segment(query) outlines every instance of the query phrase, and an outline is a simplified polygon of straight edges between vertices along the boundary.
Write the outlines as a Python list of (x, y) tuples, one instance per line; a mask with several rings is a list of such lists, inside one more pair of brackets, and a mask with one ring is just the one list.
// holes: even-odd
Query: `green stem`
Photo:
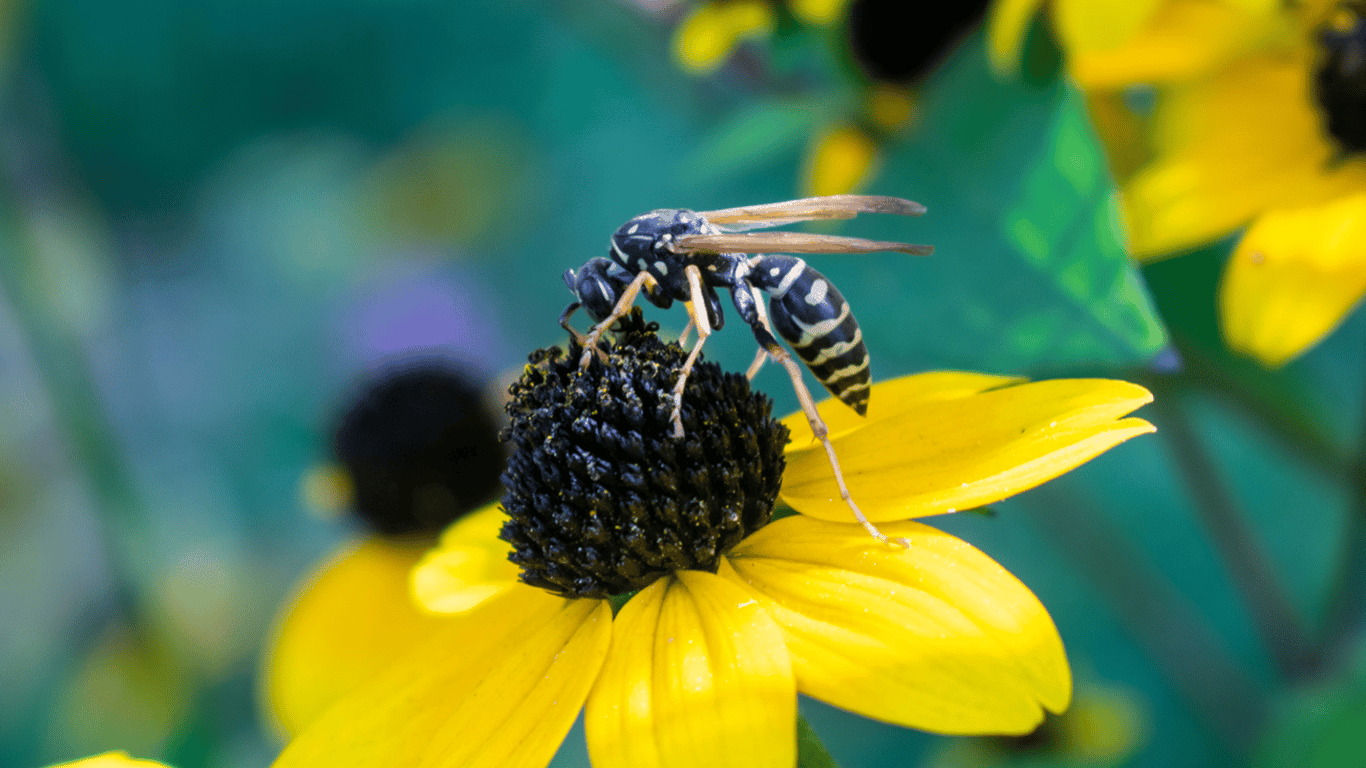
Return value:
[(1300, 680), (1318, 671), (1323, 661), (1321, 653), (1311, 645), (1301, 622), (1270, 566), (1262, 549), (1245, 523), (1245, 516), (1192, 428), (1184, 408), (1184, 399), (1176, 388), (1163, 386), (1156, 381), (1154, 410), (1158, 415), (1159, 434), (1165, 438), (1173, 453), (1174, 465), (1184, 482), (1215, 545), (1222, 555), (1226, 565), (1281, 676), (1288, 680)]
[(1080, 568), (1164, 674), (1179, 696), (1204, 717), (1209, 726), (1234, 753), (1245, 754), (1260, 737), (1268, 708), (1267, 696), (1237, 664), (1189, 600), (1149, 566), (1120, 532), (1112, 529), (1090, 509), (1084, 508), (1061, 484), (1047, 484), (1029, 492), (1030, 519)]

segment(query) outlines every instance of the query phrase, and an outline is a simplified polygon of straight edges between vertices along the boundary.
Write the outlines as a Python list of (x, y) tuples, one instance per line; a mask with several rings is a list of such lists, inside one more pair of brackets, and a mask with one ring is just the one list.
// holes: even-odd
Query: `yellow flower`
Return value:
[[(1194, 78), (1257, 46), (1290, 35), (1296, 18), (1274, 0), (1079, 0), (1055, 0), (1047, 5), (1053, 30), (1066, 53), (1069, 74), (1085, 89), (1118, 88), (1135, 83), (1162, 84)], [(1016, 70), (1029, 26), (1044, 0), (998, 0), (991, 8), (988, 23), (988, 51), (993, 65), (999, 72), (1010, 73)]]
[(509, 518), (499, 507), (488, 507), (452, 525), (413, 573), (413, 596), (433, 613), (448, 614), (437, 634), (322, 715), (284, 751), (276, 766), (545, 766), (584, 706), (589, 750), (595, 766), (792, 766), (798, 691), (888, 723), (949, 733), (1026, 733), (1036, 726), (1045, 710), (1062, 711), (1071, 696), (1071, 679), (1059, 635), (1038, 599), (999, 565), (967, 543), (907, 518), (963, 509), (1005, 498), (1060, 474), (1152, 426), (1126, 414), (1150, 400), (1147, 390), (1121, 381), (1082, 380), (1029, 383), (1005, 377), (949, 372), (913, 376), (876, 385), (866, 420), (831, 400), (820, 404), (854, 495), (885, 533), (910, 540), (906, 550), (876, 542), (829, 498), (833, 488), (822, 450), (799, 415), (785, 420), (794, 437), (787, 450), (781, 497), (801, 513), (763, 525), (723, 552), (714, 572), (682, 568), (664, 572), (629, 598), (614, 617), (609, 599), (562, 597), (520, 582), (506, 543), (496, 537)]
[(296, 596), (285, 604), (268, 645), (262, 679), (262, 697), (275, 727), (286, 736), (296, 735), (323, 710), (384, 668), (392, 659), (433, 634), (443, 623), (420, 610), (409, 598), (409, 572), (423, 555), (430, 541), (393, 540), (372, 536), (338, 552), (301, 583)]
[[(1331, 3), (1270, 4), (1255, 0), (1167, 1), (1123, 41), (1106, 50), (1106, 66), (1097, 65), (1093, 50), (1061, 33), (1071, 73), (1089, 93), (1092, 113), (1116, 167), (1132, 254), (1141, 259), (1156, 259), (1216, 240), (1243, 226), (1247, 228), (1225, 270), (1218, 306), (1224, 334), (1229, 346), (1276, 367), (1306, 351), (1334, 329), (1366, 293), (1366, 246), (1360, 245), (1366, 214), (1366, 130), (1356, 117), (1366, 106), (1366, 73), (1359, 64), (1366, 51), (1366, 26), (1353, 11), (1334, 10)], [(1136, 83), (1157, 83), (1156, 104), (1141, 129), (1106, 90)], [(1007, 64), (1019, 30), (1003, 22), (995, 54)], [(1023, 3), (1000, 3), (997, 17), (1016, 21)], [(1179, 8), (1189, 17), (1156, 30), (1158, 18)], [(1059, 21), (1070, 5), (1059, 1), (1051, 6), (1055, 27), (1068, 27)], [(1193, 13), (1196, 6), (1225, 20), (1217, 23)], [(1125, 157), (1142, 142), (1143, 158)], [(1158, 37), (1170, 44), (1166, 49), (1153, 43)]]
[(124, 751), (111, 751), (99, 755), (54, 765), (48, 768), (166, 768), (165, 764), (155, 761), (130, 758)]

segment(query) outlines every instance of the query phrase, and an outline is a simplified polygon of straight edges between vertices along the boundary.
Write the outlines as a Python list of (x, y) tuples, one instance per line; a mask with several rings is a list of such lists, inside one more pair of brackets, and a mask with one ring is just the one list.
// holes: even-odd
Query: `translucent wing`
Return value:
[(933, 246), (796, 232), (769, 232), (765, 233), (729, 233), (713, 235), (699, 234), (680, 235), (675, 239), (672, 250), (678, 253), (831, 253), (866, 253), (893, 251), (916, 255), (928, 255), (933, 253)]
[(806, 198), (782, 202), (699, 212), (708, 221), (726, 231), (739, 231), (780, 226), (801, 221), (850, 219), (861, 213), (884, 213), (917, 216), (925, 213), (926, 207), (912, 201), (888, 196), (835, 195)]

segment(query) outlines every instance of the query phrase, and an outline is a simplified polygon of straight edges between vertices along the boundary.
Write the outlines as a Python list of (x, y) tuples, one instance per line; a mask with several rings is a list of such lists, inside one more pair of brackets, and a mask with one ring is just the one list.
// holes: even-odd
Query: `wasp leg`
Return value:
[(769, 353), (761, 347), (754, 360), (746, 371), (746, 376), (748, 380), (752, 381), (769, 357)]
[[(779, 345), (771, 330), (766, 316), (759, 315), (760, 325), (753, 328), (761, 344), (761, 354), (766, 354), (782, 365), (789, 375), (803, 413), (806, 417), (814, 435), (823, 445), (842, 499), (850, 509), (856, 521), (862, 525), (869, 534), (879, 541), (910, 549), (910, 541), (904, 538), (892, 538), (883, 533), (866, 517), (853, 499), (844, 480), (834, 448), (828, 437), (828, 427), (820, 416), (813, 399), (802, 378), (802, 369), (785, 349)], [(757, 360), (750, 370), (757, 370), (759, 364)]]
[(712, 331), (706, 308), (705, 297), (702, 290), (701, 273), (700, 268), (691, 264), (684, 269), (690, 289), (691, 299), (686, 305), (691, 323), (697, 327), (698, 338), (682, 368), (673, 392), (674, 406), (672, 417), (675, 438), (681, 438), (685, 435), (681, 417), (681, 409), (683, 394), (687, 379), (704, 343)]
[[(569, 319), (577, 310), (582, 305), (578, 302), (574, 302), (568, 306), (561, 316), (559, 323), (563, 329), (567, 331), (575, 341), (582, 347), (587, 337), (579, 332), (569, 324)], [(596, 353), (600, 360), (606, 363), (607, 357), (605, 352), (595, 349)]]
[(643, 286), (652, 279), (648, 272), (642, 271), (626, 286), (611, 313), (605, 318), (594, 326), (583, 340), (584, 351), (580, 361), (580, 368), (587, 367), (590, 361), (602, 334), (617, 320), (628, 313)]
[(678, 344), (682, 347), (687, 346), (689, 337), (694, 326), (692, 319), (692, 310), (689, 306), (689, 316), (690, 318), (688, 323), (678, 337)]

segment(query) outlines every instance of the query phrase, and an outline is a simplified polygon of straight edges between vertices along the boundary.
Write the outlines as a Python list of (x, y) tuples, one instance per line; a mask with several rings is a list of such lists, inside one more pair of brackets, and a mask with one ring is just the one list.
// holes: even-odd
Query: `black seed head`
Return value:
[(1320, 54), (1314, 85), (1315, 96), (1323, 113), (1328, 131), (1344, 151), (1350, 153), (1366, 150), (1366, 25), (1356, 9), (1343, 9), (1333, 21), (1319, 32)]
[(689, 377), (682, 408), (685, 437), (673, 437), (671, 392), (686, 356), (678, 345), (661, 342), (637, 310), (618, 324), (615, 344), (599, 344), (607, 359), (595, 358), (586, 369), (579, 366), (581, 347), (571, 341), (568, 354), (556, 347), (533, 352), (523, 378), (511, 387), (510, 426), (502, 433), (512, 452), (503, 482), (507, 490), (503, 503), (510, 517), (501, 536), (515, 547), (510, 559), (521, 566), (522, 581), (564, 596), (602, 598), (640, 589), (662, 575), (680, 569), (716, 571), (722, 554), (769, 520), (781, 481), (788, 430), (771, 417), (771, 403), (765, 395), (751, 391), (743, 375), (722, 372), (714, 363), (698, 362)]
[(493, 499), (499, 490), (497, 478), (505, 463), (494, 416), (484, 402), (480, 389), (465, 372), (446, 361), (433, 359), (413, 362), (387, 370), (359, 396), (336, 430), (333, 449), (354, 483), (356, 513), (380, 534), (393, 535), (438, 532), (457, 517)]

